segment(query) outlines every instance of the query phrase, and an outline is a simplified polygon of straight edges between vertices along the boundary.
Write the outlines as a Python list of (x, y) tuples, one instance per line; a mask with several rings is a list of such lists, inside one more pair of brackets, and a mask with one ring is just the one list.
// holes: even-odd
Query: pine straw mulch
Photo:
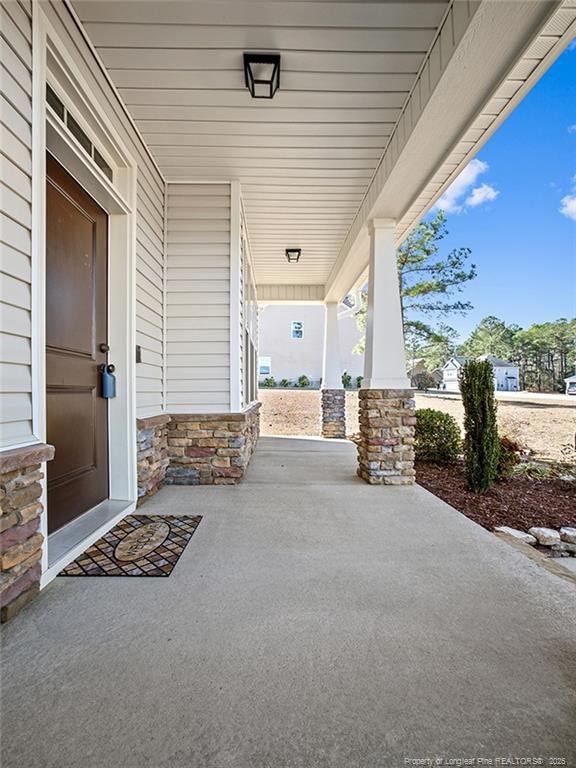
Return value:
[(516, 477), (496, 484), (485, 494), (475, 494), (468, 490), (462, 464), (439, 464), (421, 461), (416, 463), (416, 482), (488, 530), (503, 525), (526, 531), (533, 526), (542, 526), (558, 529), (564, 526), (576, 526), (576, 484), (558, 479), (532, 479), (525, 477)]

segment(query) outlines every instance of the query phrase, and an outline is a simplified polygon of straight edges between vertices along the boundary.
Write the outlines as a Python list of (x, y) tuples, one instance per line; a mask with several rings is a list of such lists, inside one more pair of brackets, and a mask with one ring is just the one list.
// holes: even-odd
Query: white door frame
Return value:
[[(35, 440), (46, 442), (46, 341), (45, 337), (46, 285), (46, 190), (46, 153), (47, 149), (108, 214), (108, 342), (117, 377), (117, 396), (109, 401), (108, 417), (109, 461), (109, 499), (126, 501), (126, 507), (114, 518), (107, 521), (107, 529), (134, 507), (137, 499), (136, 441), (135, 312), (137, 164), (126, 149), (113, 127), (102, 118), (105, 112), (80, 76), (72, 58), (48, 21), (39, 3), (33, 3), (33, 116), (32, 157), (32, 385), (33, 429)], [(59, 119), (47, 108), (45, 94), (48, 81), (98, 148), (107, 147), (106, 157), (114, 171), (114, 184), (101, 172)], [(44, 478), (40, 527), (46, 542), (43, 549), (41, 586), (45, 586), (66, 563), (61, 559), (49, 568), (46, 483)], [(103, 532), (99, 529), (69, 551), (65, 557), (69, 563)]]

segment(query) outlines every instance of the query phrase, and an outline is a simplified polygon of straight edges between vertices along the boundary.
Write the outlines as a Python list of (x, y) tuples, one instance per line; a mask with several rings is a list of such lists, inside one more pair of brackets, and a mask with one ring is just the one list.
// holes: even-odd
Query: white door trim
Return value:
[[(128, 509), (133, 508), (137, 499), (136, 446), (135, 318), (137, 165), (113, 128), (103, 117), (106, 113), (79, 74), (72, 58), (48, 21), (39, 3), (33, 3), (33, 99), (32, 200), (32, 288), (34, 297), (32, 320), (32, 388), (34, 437), (39, 441), (46, 442), (45, 351), (46, 264), (45, 260), (46, 154), (47, 149), (108, 214), (108, 343), (111, 349), (110, 359), (117, 367), (117, 397), (109, 401), (109, 496), (111, 500), (125, 500)], [(67, 103), (78, 108), (74, 118), (88, 117), (82, 128), (97, 143), (99, 132), (108, 148), (112, 147), (114, 179), (113, 184), (100, 172), (61, 122), (46, 109), (45, 92), (48, 78), (53, 87), (62, 86), (60, 94)], [(43, 549), (41, 586), (45, 586), (57, 573), (49, 568), (46, 484), (44, 479), (40, 528), (47, 542)], [(51, 72), (49, 58), (57, 62), (57, 71)], [(70, 553), (70, 561), (78, 554), (76, 546)]]

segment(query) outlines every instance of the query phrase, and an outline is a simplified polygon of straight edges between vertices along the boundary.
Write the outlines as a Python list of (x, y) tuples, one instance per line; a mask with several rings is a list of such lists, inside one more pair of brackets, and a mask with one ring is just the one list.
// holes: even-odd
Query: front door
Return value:
[(46, 384), (47, 442), (55, 446), (55, 459), (48, 463), (48, 532), (55, 531), (108, 497), (108, 417), (107, 400), (101, 397), (99, 366), (107, 361), (107, 215), (58, 163), (48, 154), (47, 161), (46, 239)]

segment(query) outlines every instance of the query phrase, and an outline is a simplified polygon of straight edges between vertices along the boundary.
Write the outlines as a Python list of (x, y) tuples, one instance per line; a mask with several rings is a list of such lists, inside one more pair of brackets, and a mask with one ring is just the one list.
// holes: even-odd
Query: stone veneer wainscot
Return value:
[(170, 416), (166, 414), (137, 420), (137, 452), (138, 503), (140, 504), (155, 493), (164, 484), (166, 472), (169, 462), (167, 446), (167, 436), (168, 430), (167, 426), (170, 421)]
[(165, 484), (200, 485), (213, 485), (234, 484), (241, 482), (259, 436), (259, 419), (260, 403), (256, 403), (239, 413), (199, 414), (179, 414), (171, 415), (167, 434), (169, 464), (166, 471)]
[(1, 566), (0, 581), (0, 618), (3, 623), (13, 617), (25, 605), (38, 594), (40, 585), (43, 536), (39, 530), (42, 507), (41, 500), (43, 475), (41, 471), (41, 463), (53, 459), (54, 447), (42, 443), (19, 449), (13, 449), (0, 453), (0, 562)]
[(359, 394), (359, 417), (360, 433), (357, 441), (358, 453), (358, 475), (369, 484), (400, 485), (413, 484), (415, 479), (414, 454), (415, 403), (412, 390), (378, 390), (360, 389)]

